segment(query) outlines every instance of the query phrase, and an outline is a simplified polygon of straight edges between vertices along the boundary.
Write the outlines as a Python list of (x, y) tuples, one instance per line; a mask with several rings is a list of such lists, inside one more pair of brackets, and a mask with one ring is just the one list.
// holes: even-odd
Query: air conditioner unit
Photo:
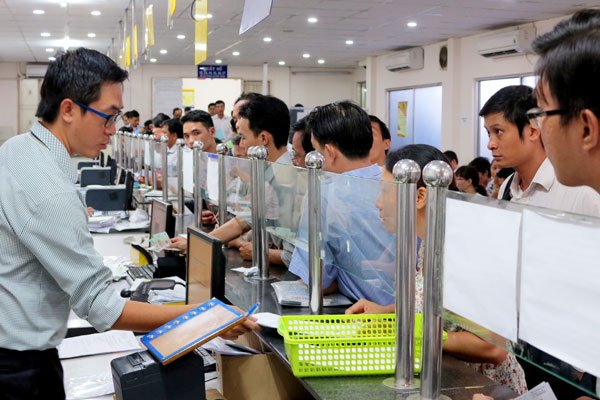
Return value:
[(27, 64), (26, 67), (26, 77), (29, 78), (42, 78), (45, 76), (48, 65), (49, 64)]
[(518, 27), (493, 33), (493, 34), (483, 36), (479, 38), (478, 47), (478, 52), (481, 56), (489, 58), (496, 58), (523, 54), (531, 52), (531, 44), (536, 35), (536, 31), (534, 26), (527, 26), (525, 27)]
[(424, 65), (424, 51), (422, 47), (416, 47), (406, 50), (388, 55), (385, 59), (385, 65), (388, 71), (398, 71), (422, 69)]

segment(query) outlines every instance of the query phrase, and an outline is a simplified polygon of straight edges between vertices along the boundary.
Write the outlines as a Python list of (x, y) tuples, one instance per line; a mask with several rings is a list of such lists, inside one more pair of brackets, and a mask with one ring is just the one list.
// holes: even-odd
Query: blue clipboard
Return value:
[(157, 328), (142, 337), (141, 341), (155, 358), (162, 364), (166, 365), (235, 326), (244, 322), (245, 318), (258, 309), (259, 303), (253, 305), (247, 313), (241, 312), (217, 299), (213, 298)]

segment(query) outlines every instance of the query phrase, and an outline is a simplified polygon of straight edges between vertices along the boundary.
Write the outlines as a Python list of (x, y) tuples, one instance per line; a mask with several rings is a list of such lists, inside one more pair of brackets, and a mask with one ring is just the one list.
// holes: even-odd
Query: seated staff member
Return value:
[[(41, 89), (41, 98), (36, 114), (39, 119), (28, 132), (9, 139), (0, 149), (0, 186), (12, 190), (0, 190), (0, 301), (0, 307), (4, 312), (0, 322), (0, 394), (11, 399), (64, 399), (63, 374), (56, 347), (65, 336), (70, 309), (101, 332), (110, 329), (126, 329), (140, 332), (154, 329), (188, 310), (194, 306), (164, 306), (126, 301), (112, 283), (112, 272), (104, 266), (102, 256), (95, 250), (92, 237), (88, 229), (85, 206), (75, 186), (77, 172), (71, 161), (73, 154), (94, 158), (110, 143), (123, 106), (123, 83), (129, 74), (101, 52), (82, 48), (66, 52), (49, 65)], [(256, 324), (249, 320), (244, 323), (245, 328), (257, 328)]]
[[(527, 390), (523, 370), (513, 355), (500, 348), (488, 343), (471, 333), (460, 330), (456, 327), (446, 322), (445, 330), (449, 331), (448, 338), (443, 347), (444, 352), (469, 363), (474, 368), (496, 382), (506, 385), (519, 394), (523, 394)], [(416, 231), (418, 239), (418, 252), (417, 271), (415, 289), (415, 312), (422, 312), (423, 306), (423, 258), (425, 245), (423, 239), (426, 233), (426, 215), (427, 193), (422, 177), (417, 184), (416, 214)], [(434, 160), (448, 161), (442, 152), (430, 145), (420, 145), (409, 145), (388, 154), (385, 167), (382, 176), (382, 181), (389, 182), (395, 182), (392, 172), (395, 163), (402, 159), (411, 159), (418, 163), (422, 170), (430, 162)], [(392, 186), (384, 188), (377, 202), (377, 207), (380, 211), (380, 218), (389, 233), (396, 233), (396, 198), (395, 191), (388, 193)], [(387, 303), (383, 306), (369, 300), (374, 299), (362, 299), (346, 310), (346, 314), (359, 313), (387, 313), (395, 311), (395, 303)], [(388, 262), (395, 266), (395, 255), (388, 256)]]
[(500, 168), (515, 168), (515, 174), (505, 180), (498, 193), (499, 198), (506, 199), (528, 204), (581, 214), (600, 216), (600, 196), (588, 187), (566, 187), (557, 181), (552, 164), (546, 157), (546, 153), (539, 129), (530, 124), (526, 115), (527, 111), (537, 105), (532, 88), (525, 86), (509, 86), (501, 89), (488, 100), (479, 113), (484, 119), (484, 125), (489, 134), (488, 148)]
[[(381, 175), (381, 168), (370, 161), (369, 155), (373, 141), (372, 129), (368, 114), (357, 105), (346, 100), (315, 108), (307, 118), (307, 128), (311, 135), (313, 145), (325, 158), (323, 170), (341, 175), (325, 180), (321, 186), (321, 214), (327, 230), (323, 235), (325, 254), (323, 258), (323, 286), (326, 292), (332, 292), (338, 289), (343, 294), (355, 300), (365, 297), (387, 304), (393, 302), (393, 275), (382, 273), (368, 262), (378, 258), (390, 244), (392, 238), (378, 221), (378, 214), (375, 203), (379, 190), (378, 181)], [(289, 268), (290, 271), (309, 283), (307, 244), (308, 236), (308, 206), (305, 200), (297, 236), (296, 245)]]

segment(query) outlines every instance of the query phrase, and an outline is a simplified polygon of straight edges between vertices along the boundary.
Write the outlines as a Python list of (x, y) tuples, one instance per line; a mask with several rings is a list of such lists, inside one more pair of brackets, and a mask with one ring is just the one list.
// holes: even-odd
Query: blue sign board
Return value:
[(197, 75), (198, 79), (217, 78), (227, 78), (228, 70), (227, 65), (197, 65)]

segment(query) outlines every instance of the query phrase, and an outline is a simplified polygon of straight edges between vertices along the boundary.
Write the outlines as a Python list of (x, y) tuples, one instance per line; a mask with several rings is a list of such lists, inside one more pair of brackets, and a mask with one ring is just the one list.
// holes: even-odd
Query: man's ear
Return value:
[(214, 139), (215, 133), (216, 131), (214, 127), (210, 127), (208, 130), (210, 137), (211, 135)]
[(270, 144), (271, 139), (270, 135), (266, 130), (265, 132), (264, 130), (259, 133), (258, 138), (262, 146), (268, 147), (269, 142)]
[(576, 133), (577, 135), (581, 135), (583, 150), (587, 151), (595, 149), (597, 150), (600, 145), (600, 122), (598, 117), (590, 109), (584, 109), (580, 114), (577, 124), (581, 126), (576, 129), (581, 129), (581, 133)]
[(416, 207), (417, 205), (417, 210), (420, 210), (425, 208), (427, 203), (427, 189), (424, 187), (419, 187), (417, 190), (417, 200)]
[(61, 101), (59, 108), (59, 113), (58, 117), (67, 123), (71, 123), (74, 117), (74, 113), (77, 112), (76, 105), (71, 99), (66, 98)]
[(329, 159), (333, 162), (339, 157), (339, 151), (336, 147), (329, 143), (323, 147), (325, 152), (324, 156)]
[(389, 139), (385, 139), (384, 141), (383, 139), (384, 148), (385, 150), (389, 150), (391, 146), (391, 140)]
[(534, 127), (530, 124), (527, 124), (523, 129), (523, 135), (525, 138), (529, 138), (530, 141), (534, 141), (541, 140), (541, 133), (540, 129)]

